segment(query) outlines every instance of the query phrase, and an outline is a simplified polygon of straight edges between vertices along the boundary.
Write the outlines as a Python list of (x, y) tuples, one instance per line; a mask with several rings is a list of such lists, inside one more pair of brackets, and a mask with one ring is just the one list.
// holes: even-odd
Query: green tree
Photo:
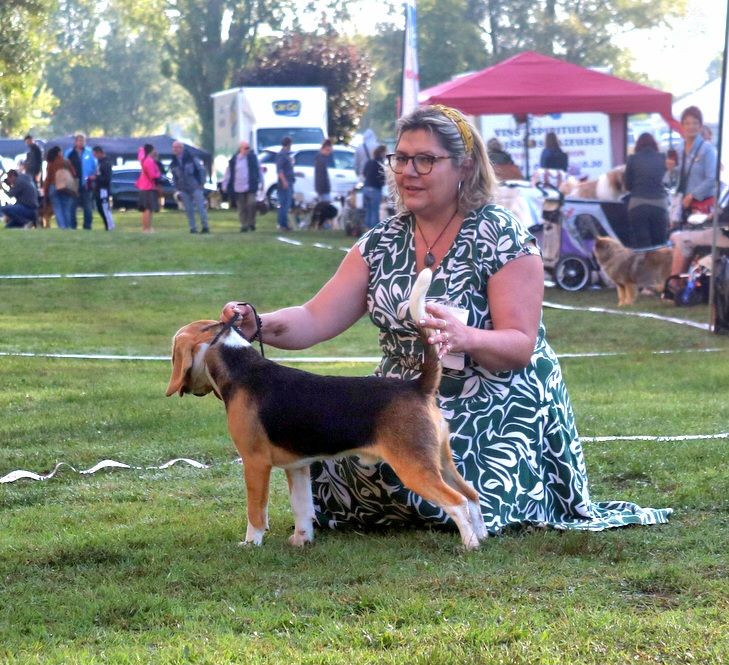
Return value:
[[(615, 35), (666, 24), (685, 13), (686, 0), (591, 0), (438, 0), (419, 0), (417, 4), (418, 16), (418, 51), (421, 89), (450, 80), (454, 75), (480, 69), (527, 50), (532, 50), (585, 66), (611, 66), (614, 73), (637, 81), (646, 78), (632, 71), (630, 56), (613, 43)], [(402, 11), (398, 8), (366, 43), (376, 72), (364, 123), (374, 127), (382, 137), (391, 135), (394, 125), (401, 78), (403, 30), (393, 26), (392, 21), (399, 21)]]
[(162, 6), (163, 13), (169, 20), (165, 35), (165, 52), (164, 73), (178, 82), (190, 95), (202, 128), (202, 145), (208, 149), (213, 149), (213, 110), (210, 94), (230, 86), (235, 72), (245, 65), (258, 48), (262, 28), (277, 30), (293, 6), (292, 0), (207, 0), (166, 0)]
[(613, 40), (617, 34), (669, 24), (671, 19), (682, 16), (686, 8), (686, 0), (584, 0), (489, 0), (486, 4), (486, 31), (491, 63), (527, 50), (533, 50), (585, 66), (600, 66), (619, 65), (619, 69), (626, 70), (630, 63)]
[(322, 86), (327, 89), (329, 136), (343, 142), (350, 139), (357, 127), (366, 106), (372, 73), (369, 61), (354, 45), (343, 40), (334, 31), (323, 34), (288, 34), (279, 42), (275, 44), (253, 64), (240, 72), (236, 80), (236, 85), (275, 85)]
[[(98, 16), (80, 11), (76, 4), (78, 22), (70, 22), (67, 13), (58, 22), (65, 27), (58, 32), (58, 54), (48, 66), (48, 82), (60, 102), (52, 122), (53, 133), (67, 134), (80, 130), (90, 134), (113, 135), (127, 135), (164, 132), (170, 119), (178, 119), (179, 109), (191, 106), (189, 98), (181, 87), (166, 80), (161, 74), (162, 42), (148, 29), (129, 30), (124, 17), (112, 6), (106, 8), (103, 24)], [(96, 36), (100, 25), (107, 29), (103, 37)]]
[(40, 128), (44, 125), (43, 116), (53, 109), (54, 100), (43, 81), (44, 27), (47, 21), (50, 4), (41, 0), (15, 0), (11, 2), (0, 2), (0, 24), (2, 31), (0, 42), (0, 136), (20, 135), (31, 129)]
[[(483, 68), (487, 63), (487, 55), (484, 44), (482, 23), (485, 15), (483, 3), (476, 0), (420, 0), (417, 4), (417, 30), (420, 85), (421, 89), (446, 81), (457, 74)], [(404, 29), (390, 24), (381, 24), (376, 35), (367, 39), (367, 48), (375, 70), (372, 91), (364, 123), (373, 128), (380, 137), (393, 136), (402, 82), (402, 73)]]

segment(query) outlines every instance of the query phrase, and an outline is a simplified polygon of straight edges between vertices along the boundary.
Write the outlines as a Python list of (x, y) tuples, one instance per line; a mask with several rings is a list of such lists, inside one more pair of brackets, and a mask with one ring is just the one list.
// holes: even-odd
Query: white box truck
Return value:
[(325, 87), (267, 86), (262, 87), (250, 86), (229, 89), (212, 94), (214, 109), (214, 144), (215, 158), (224, 157), (228, 159), (237, 151), (240, 141), (247, 140), (256, 153), (267, 147), (279, 147), (284, 136), (290, 136), (293, 143), (321, 143), (327, 135), (327, 93)]

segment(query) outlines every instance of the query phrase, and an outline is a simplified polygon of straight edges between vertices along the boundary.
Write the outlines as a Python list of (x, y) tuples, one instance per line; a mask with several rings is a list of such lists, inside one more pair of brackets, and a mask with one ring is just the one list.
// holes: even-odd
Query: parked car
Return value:
[[(314, 159), (320, 148), (320, 144), (293, 144), (291, 152), (294, 160), (295, 192), (297, 203), (304, 208), (312, 207), (317, 199), (314, 183)], [(355, 149), (344, 145), (335, 145), (329, 159), (329, 174), (333, 199), (344, 198), (358, 184), (358, 178), (354, 170)], [(262, 150), (258, 155), (263, 174), (264, 193), (270, 209), (278, 206), (278, 179), (276, 169), (276, 158), (279, 149), (275, 147)]]
[[(139, 192), (135, 185), (141, 171), (139, 166), (125, 164), (112, 167), (112, 174), (110, 191), (113, 208), (138, 208)], [(174, 196), (176, 191), (170, 176), (163, 175), (160, 184), (164, 198), (164, 207), (174, 209), (179, 207), (178, 203)], [(207, 201), (211, 193), (217, 191), (214, 185), (208, 183), (204, 184), (204, 193)]]

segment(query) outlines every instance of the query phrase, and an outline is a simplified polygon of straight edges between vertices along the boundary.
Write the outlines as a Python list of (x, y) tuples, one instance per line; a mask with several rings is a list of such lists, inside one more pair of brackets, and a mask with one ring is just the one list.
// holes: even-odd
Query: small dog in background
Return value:
[(316, 204), (313, 209), (311, 215), (310, 228), (319, 229), (327, 228), (328, 223), (333, 229), (334, 223), (339, 213), (338, 208), (329, 202), (321, 201)]
[(38, 225), (45, 229), (50, 228), (51, 224), (51, 220), (54, 214), (53, 212), (53, 208), (49, 200), (44, 198), (42, 204), (38, 210)]
[(626, 193), (624, 178), (625, 165), (621, 165), (601, 175), (596, 179), (580, 181), (570, 177), (559, 186), (559, 191), (567, 197), (613, 201), (618, 201), (622, 195)]
[(604, 235), (595, 239), (594, 254), (601, 269), (616, 285), (618, 294), (618, 306), (630, 305), (634, 303), (639, 288), (654, 288), (660, 291), (671, 272), (672, 253), (670, 248), (662, 248), (645, 252), (636, 252), (624, 246), (619, 240)]

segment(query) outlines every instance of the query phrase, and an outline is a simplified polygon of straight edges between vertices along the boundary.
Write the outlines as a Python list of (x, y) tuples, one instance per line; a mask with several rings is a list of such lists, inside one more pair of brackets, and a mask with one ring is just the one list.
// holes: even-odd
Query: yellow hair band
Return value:
[(435, 104), (434, 108), (438, 109), (441, 113), (450, 119), (456, 126), (464, 144), (466, 153), (469, 156), (473, 148), (474, 139), (471, 129), (462, 114), (456, 109), (439, 104)]

